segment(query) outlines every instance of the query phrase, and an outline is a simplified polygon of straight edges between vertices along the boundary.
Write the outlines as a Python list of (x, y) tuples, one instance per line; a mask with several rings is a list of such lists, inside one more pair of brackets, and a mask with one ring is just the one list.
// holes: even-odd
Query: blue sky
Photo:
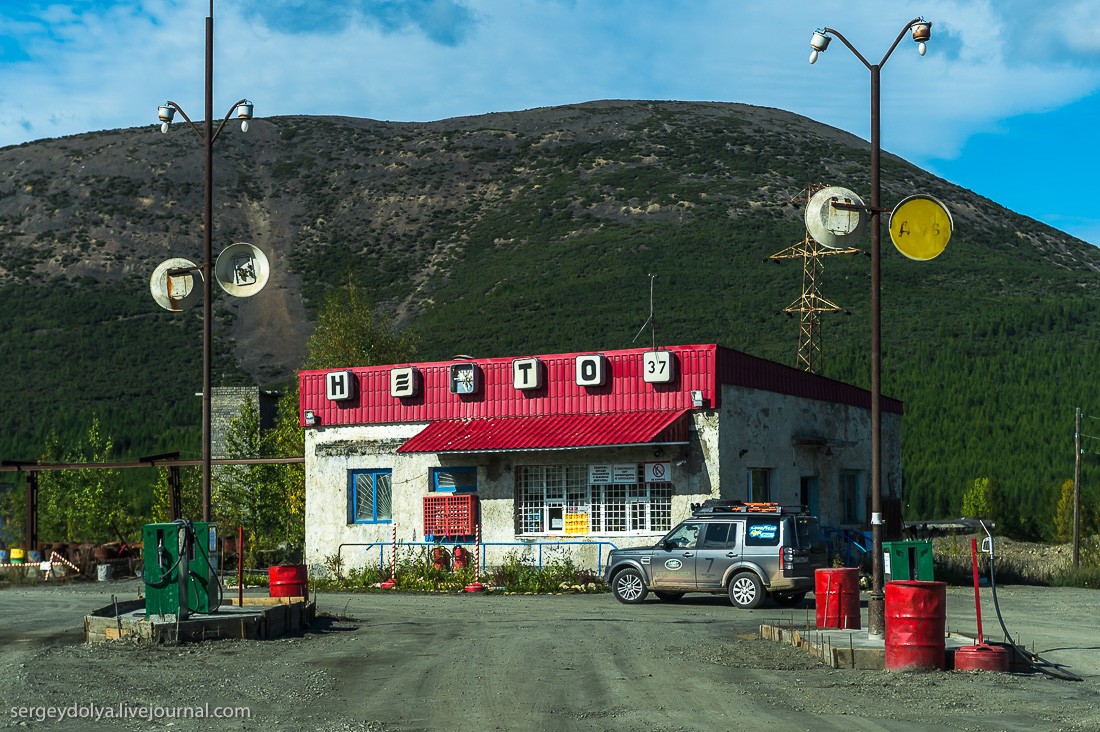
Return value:
[[(698, 100), (740, 102), (789, 110), (868, 138), (870, 74), (838, 40), (812, 67), (808, 62), (810, 34), (822, 25), (838, 29), (873, 63), (880, 59), (907, 21), (921, 15), (934, 25), (925, 58), (904, 38), (882, 70), (882, 142), (884, 149), (1008, 207), (1100, 246), (1100, 207), (1094, 177), (1100, 168), (1100, 151), (1095, 132), (1100, 114), (1100, 3), (1095, 0), (999, 0), (902, 2), (875, 0), (756, 2), (727, 0), (215, 0), (215, 109), (220, 115), (241, 96), (254, 101), (257, 115), (331, 114), (399, 121), (421, 121), (605, 99)], [(202, 115), (204, 23), (210, 0), (0, 0), (0, 145), (101, 130), (154, 124), (157, 105), (170, 97), (197, 119)]]

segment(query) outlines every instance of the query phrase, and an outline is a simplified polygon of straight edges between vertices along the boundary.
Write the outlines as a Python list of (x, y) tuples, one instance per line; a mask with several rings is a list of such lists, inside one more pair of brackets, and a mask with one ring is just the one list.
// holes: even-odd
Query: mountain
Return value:
[[(637, 342), (716, 342), (780, 362), (795, 363), (799, 323), (781, 312), (802, 292), (799, 263), (769, 263), (767, 256), (803, 239), (803, 209), (791, 203), (811, 183), (845, 186), (868, 198), (869, 145), (852, 135), (785, 111), (737, 104), (607, 101), (413, 124), (335, 117), (283, 117), (255, 120), (246, 134), (231, 122), (214, 143), (214, 249), (245, 240), (262, 248), (272, 262), (273, 281), (256, 297), (236, 300), (215, 289), (215, 384), (277, 384), (290, 378), (304, 355), (311, 314), (327, 289), (354, 276), (395, 320), (418, 335), (424, 359), (618, 348)], [(0, 458), (33, 460), (51, 431), (71, 439), (96, 415), (123, 455), (178, 450), (197, 455), (201, 373), (201, 312), (167, 313), (152, 302), (147, 281), (156, 265), (171, 256), (202, 260), (202, 144), (185, 124), (166, 134), (151, 126), (46, 140), (0, 149), (0, 357), (9, 377), (0, 417)], [(908, 518), (955, 515), (963, 492), (976, 477), (995, 477), (1018, 525), (1042, 533), (1061, 481), (1072, 476), (1074, 407), (1100, 414), (1087, 369), (1100, 356), (1100, 250), (885, 154), (882, 162), (883, 202), (888, 207), (917, 192), (937, 196), (953, 213), (954, 234), (944, 255), (928, 263), (911, 262), (895, 251), (884, 234), (882, 272), (883, 392), (905, 401), (905, 488)], [(826, 257), (821, 292), (852, 314), (822, 316), (823, 374), (863, 386), (869, 383), (869, 272), (865, 256)], [(638, 334), (649, 313), (649, 275), (654, 274), (654, 329)]]

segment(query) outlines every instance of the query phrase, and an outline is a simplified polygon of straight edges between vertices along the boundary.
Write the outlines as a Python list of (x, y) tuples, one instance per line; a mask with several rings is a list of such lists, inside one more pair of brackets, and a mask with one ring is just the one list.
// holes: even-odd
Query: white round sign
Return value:
[(219, 254), (214, 267), (214, 278), (228, 294), (238, 297), (247, 297), (257, 294), (266, 284), (270, 274), (270, 266), (265, 254), (257, 247), (248, 243), (241, 242), (230, 245)]
[(863, 206), (863, 201), (853, 192), (842, 187), (830, 186), (822, 189), (813, 194), (808, 203), (805, 214), (806, 227), (811, 237), (824, 247), (835, 249), (844, 248), (861, 234), (866, 225), (868, 217), (865, 209), (851, 210), (834, 208), (834, 202)]
[[(171, 258), (161, 263), (154, 271), (150, 279), (150, 291), (155, 301), (162, 307), (172, 312), (179, 312), (202, 301), (202, 275), (193, 262), (183, 258)], [(176, 270), (188, 270), (185, 272), (168, 273)]]

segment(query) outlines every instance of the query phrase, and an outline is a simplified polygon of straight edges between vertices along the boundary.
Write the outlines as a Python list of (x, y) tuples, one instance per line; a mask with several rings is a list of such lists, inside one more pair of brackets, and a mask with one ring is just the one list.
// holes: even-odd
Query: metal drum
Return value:
[(885, 667), (888, 671), (945, 669), (946, 582), (935, 582), (898, 580), (885, 583)]
[(859, 577), (858, 568), (830, 568), (815, 570), (816, 627), (824, 629), (861, 629)]
[(269, 567), (269, 597), (302, 597), (308, 600), (308, 576), (307, 565), (282, 565)]

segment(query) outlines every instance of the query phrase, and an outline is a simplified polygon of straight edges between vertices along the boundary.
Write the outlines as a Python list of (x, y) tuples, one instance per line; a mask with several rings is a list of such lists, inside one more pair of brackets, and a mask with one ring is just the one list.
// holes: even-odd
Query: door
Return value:
[(801, 479), (801, 493), (800, 502), (802, 506), (806, 507), (806, 511), (810, 514), (815, 516), (819, 516), (819, 481), (817, 476), (803, 476)]
[(702, 526), (699, 522), (685, 522), (664, 538), (666, 547), (658, 546), (653, 551), (650, 570), (651, 574), (652, 589), (663, 591), (681, 590), (688, 591), (695, 588), (696, 558), (698, 539)]
[(696, 582), (700, 589), (721, 588), (727, 570), (740, 560), (737, 538), (740, 527), (740, 522), (706, 523), (696, 554)]

